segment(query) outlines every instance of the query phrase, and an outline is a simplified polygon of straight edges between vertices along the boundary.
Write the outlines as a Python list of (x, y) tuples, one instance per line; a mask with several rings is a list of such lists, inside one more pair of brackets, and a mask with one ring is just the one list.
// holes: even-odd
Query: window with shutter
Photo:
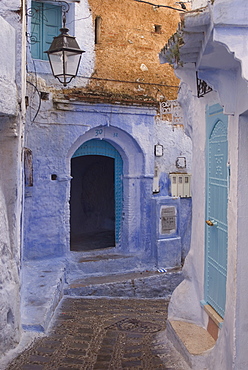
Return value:
[(59, 35), (62, 24), (62, 7), (59, 5), (55, 5), (47, 3), (32, 1), (32, 11), (31, 32), (32, 36), (37, 41), (31, 45), (31, 54), (34, 59), (38, 59), (47, 60), (47, 54), (43, 52), (48, 50), (52, 42), (54, 37)]

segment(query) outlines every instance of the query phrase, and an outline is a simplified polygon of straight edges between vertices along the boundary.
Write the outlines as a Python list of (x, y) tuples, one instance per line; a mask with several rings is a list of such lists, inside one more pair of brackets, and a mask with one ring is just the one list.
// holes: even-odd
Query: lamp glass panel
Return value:
[(50, 54), (49, 53), (50, 64), (51, 64), (54, 76), (62, 75), (63, 73), (63, 53), (62, 51), (54, 53)]
[(66, 75), (75, 76), (77, 73), (78, 67), (81, 57), (81, 52), (80, 54), (68, 51), (66, 51), (64, 52), (65, 62), (65, 73)]

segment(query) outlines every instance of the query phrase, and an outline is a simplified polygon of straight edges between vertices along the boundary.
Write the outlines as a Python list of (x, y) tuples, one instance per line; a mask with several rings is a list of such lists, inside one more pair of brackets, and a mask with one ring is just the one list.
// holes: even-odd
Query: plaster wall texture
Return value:
[(207, 6), (209, 2), (209, 0), (192, 0), (192, 10)]
[(1, 311), (0, 320), (0, 355), (1, 355), (12, 347), (14, 343), (17, 343), (20, 337), (20, 331), (19, 324), (20, 326), (19, 299), (19, 280), (16, 260), (13, 256), (15, 251), (13, 250), (10, 236), (11, 232), (10, 228), (12, 224), (8, 219), (8, 213), (10, 210), (6, 203), (6, 197), (1, 187), (0, 192), (0, 268), (0, 313)]
[(0, 267), (1, 272), (0, 277), (1, 294), (0, 303), (0, 353), (1, 355), (15, 346), (21, 337), (20, 318), (20, 269), (21, 224), (22, 202), (22, 166), (21, 162), (22, 140), (23, 128), (22, 124), (25, 111), (25, 84), (23, 83), (25, 76), (25, 54), (25, 48), (23, 48), (25, 16), (21, 1), (7, 1), (3, 0), (0, 4), (0, 22), (2, 33), (2, 51), (0, 57), (1, 70), (0, 75), (0, 168), (1, 175), (0, 180)]
[[(168, 266), (169, 260), (172, 261), (172, 256), (167, 260), (168, 256), (174, 254), (174, 261), (173, 266), (180, 265), (188, 253), (190, 247), (191, 229), (191, 206), (192, 208), (191, 198), (185, 198), (175, 199), (174, 203), (178, 202), (178, 208), (177, 213), (178, 223), (175, 237), (179, 237), (179, 241), (173, 238), (169, 241), (167, 236), (159, 237), (159, 231), (160, 207), (163, 205), (174, 205), (171, 201), (171, 194), (169, 173), (179, 172), (191, 174), (192, 166), (192, 145), (191, 138), (185, 134), (184, 127), (179, 125), (174, 126), (168, 121), (163, 121), (156, 117), (155, 124), (155, 129), (154, 144), (158, 144), (163, 145), (163, 156), (159, 157), (155, 157), (154, 165), (157, 170), (159, 181), (159, 193), (154, 195), (154, 200), (156, 204), (156, 217), (157, 223), (156, 230), (158, 237), (158, 253), (157, 257), (159, 266), (161, 267)], [(176, 161), (179, 156), (186, 157), (186, 168), (180, 169), (176, 167)], [(165, 251), (167, 248), (171, 248), (171, 252), (166, 255)], [(175, 243), (179, 243), (181, 248), (175, 247)]]
[[(193, 323), (206, 328), (208, 321), (207, 316), (200, 305), (200, 301), (204, 299), (204, 259), (205, 229), (204, 222), (199, 222), (199, 220), (205, 220), (205, 144), (206, 137), (205, 116), (205, 106), (214, 104), (218, 99), (217, 94), (213, 92), (200, 99), (194, 96), (189, 86), (182, 83), (179, 98), (180, 103), (184, 110), (184, 116), (189, 118), (189, 122), (185, 118), (185, 125), (191, 133), (193, 147), (192, 158), (192, 195), (193, 199), (192, 214), (192, 227), (191, 246), (183, 268), (183, 273), (185, 278), (181, 284), (177, 287), (172, 296), (169, 307), (169, 319), (174, 320), (182, 320)], [(227, 299), (224, 325), (220, 332), (218, 340), (214, 348), (209, 355), (206, 363), (209, 368), (216, 370), (221, 368), (229, 370), (233, 369), (232, 362), (235, 355), (235, 339), (233, 330), (235, 319), (235, 309), (233, 303), (236, 288), (233, 280), (236, 262), (236, 251), (235, 232), (236, 224), (235, 213), (237, 210), (233, 204), (230, 206), (230, 197), (228, 207), (232, 216), (229, 220), (229, 227), (230, 243), (234, 243), (233, 248), (229, 249), (228, 266), (228, 270), (233, 272), (228, 275), (227, 284)], [(231, 146), (234, 150), (237, 135), (232, 127), (231, 133), (233, 138)], [(233, 194), (232, 198), (235, 204), (235, 195)], [(230, 184), (231, 188), (236, 185)], [(187, 71), (182, 72), (182, 74), (187, 73)], [(234, 152), (234, 161), (236, 156)]]
[(0, 277), (1, 296), (0, 303), (0, 333), (0, 354), (2, 354), (14, 346), (18, 341), (21, 335), (20, 324), (20, 296), (19, 292), (20, 286), (20, 256), (21, 228), (20, 223), (22, 207), (21, 201), (22, 197), (21, 173), (21, 156), (20, 143), (17, 134), (17, 125), (16, 118), (4, 117), (0, 117), (0, 154), (1, 158), (0, 165), (0, 170), (1, 174), (0, 181), (0, 206), (1, 210), (0, 215), (0, 268), (1, 272)]
[(1, 10), (5, 11), (6, 10), (11, 10), (11, 11), (15, 10), (19, 10), (21, 7), (21, 0), (2, 0), (1, 3)]
[[(26, 67), (26, 53), (24, 52), (26, 49), (26, 29), (25, 25), (26, 13), (25, 8), (21, 0), (14, 0), (10, 1), (1, 1), (0, 8), (0, 16), (12, 26), (15, 31), (15, 39), (13, 39), (13, 35), (10, 35), (10, 39), (7, 39), (7, 43), (6, 47), (8, 51), (3, 57), (8, 55), (12, 56), (15, 52), (15, 60), (14, 65), (15, 71), (14, 78), (12, 74), (12, 77), (17, 87), (17, 93), (19, 101), (19, 105), (21, 105), (23, 115), (25, 112), (25, 89)], [(13, 63), (10, 59), (10, 67), (12, 68)], [(12, 47), (9, 45), (12, 44)], [(10, 80), (11, 83), (13, 80)]]
[[(216, 25), (224, 25), (228, 27), (231, 25), (238, 25), (242, 26), (247, 25), (247, 19), (248, 13), (247, 4), (245, 0), (215, 0), (213, 10), (213, 20)], [(231, 39), (235, 39), (235, 30), (232, 30), (232, 35)], [(239, 43), (243, 42), (242, 38)], [(234, 40), (229, 40), (232, 42)]]
[[(248, 361), (245, 343), (247, 342), (247, 331), (243, 329), (248, 326), (245, 311), (248, 297), (245, 288), (247, 280), (247, 258), (246, 254), (247, 234), (247, 203), (246, 199), (247, 175), (246, 167), (247, 159), (247, 83), (245, 61), (247, 57), (246, 25), (243, 30), (240, 38), (236, 37), (239, 29), (236, 25), (246, 24), (243, 16), (247, 8), (245, 3), (215, 1), (214, 5), (216, 26), (213, 37), (217, 45), (212, 45), (212, 57), (208, 55), (208, 59), (202, 59), (203, 66), (200, 77), (218, 90), (217, 94), (211, 93), (198, 100), (194, 97), (195, 78), (190, 72), (190, 68), (185, 67), (176, 73), (187, 83), (188, 87), (182, 84), (179, 100), (184, 109), (184, 116), (186, 120), (186, 130), (191, 133), (193, 148), (193, 175), (197, 168), (204, 168), (205, 164), (204, 152), (205, 130), (205, 105), (219, 101), (228, 117), (228, 159), (230, 163), (230, 185), (228, 197), (228, 256), (226, 294), (226, 305), (224, 323), (215, 346), (209, 355), (207, 363), (208, 368), (215, 369), (245, 369), (248, 365)], [(203, 292), (204, 240), (204, 230), (199, 227), (198, 219), (204, 219), (204, 213), (200, 208), (204, 209), (205, 189), (205, 182), (195, 175), (192, 182), (193, 206), (192, 235), (191, 249), (186, 259), (184, 270), (186, 278), (174, 292), (169, 307), (169, 317), (193, 322), (205, 326), (207, 322), (206, 314), (202, 312), (198, 303), (204, 296)], [(234, 6), (240, 6), (245, 9), (243, 14), (240, 8), (231, 20), (231, 7), (234, 13)], [(227, 51), (235, 53), (229, 56), (229, 70), (225, 69), (227, 59), (223, 57)], [(221, 58), (216, 59), (215, 51), (223, 53)], [(213, 62), (218, 62), (214, 69), (211, 68)], [(220, 44), (224, 45), (223, 49), (218, 48)], [(201, 69), (201, 61), (197, 62)]]
[(204, 249), (197, 247), (204, 244), (204, 225), (198, 223), (198, 219), (203, 219), (205, 214), (204, 200), (205, 176), (205, 125), (198, 125), (197, 123), (203, 121), (205, 112), (204, 103), (193, 97), (190, 90), (186, 85), (181, 85), (180, 94), (178, 98), (184, 112), (186, 130), (191, 133), (192, 145), (192, 175), (191, 190), (194, 201), (192, 205), (192, 239), (195, 243), (191, 243), (191, 247), (183, 268), (185, 279), (173, 293), (169, 307), (169, 316), (172, 320), (180, 318), (187, 321), (192, 321), (201, 324), (203, 319), (202, 314), (202, 310), (200, 307), (200, 301), (203, 296), (203, 269), (199, 270), (197, 266), (204, 263)]
[[(144, 239), (145, 232), (141, 233), (140, 228), (147, 231), (149, 223), (145, 214), (149, 212), (148, 195), (152, 190), (153, 156), (153, 147), (147, 139), (153, 135), (153, 111), (148, 109), (146, 111), (138, 109), (122, 108), (117, 109), (117, 114), (103, 112), (100, 106), (92, 107), (85, 105), (85, 112), (76, 113), (63, 111), (57, 111), (57, 120), (49, 123), (49, 116), (51, 112), (44, 110), (41, 114), (39, 122), (34, 125), (30, 125), (27, 140), (27, 145), (33, 152), (34, 186), (26, 189), (26, 204), (25, 208), (26, 222), (25, 232), (26, 238), (26, 249), (25, 256), (29, 258), (37, 258), (61, 255), (68, 252), (69, 224), (70, 170), (70, 158), (78, 147), (85, 141), (97, 138), (107, 140), (117, 148), (124, 160), (124, 197), (126, 201), (124, 207), (124, 225), (129, 224), (125, 250), (149, 248), (145, 245), (150, 241)], [(58, 181), (52, 181), (50, 176), (55, 173), (58, 177)], [(107, 127), (105, 121), (111, 118), (111, 124)], [(145, 241), (142, 245), (141, 240)]]
[(1, 67), (0, 74), (0, 114), (5, 115), (17, 115), (17, 88), (15, 82), (15, 60), (16, 56), (15, 41), (15, 29), (6, 21), (0, 16), (0, 24), (2, 35), (2, 49), (4, 52), (0, 54), (0, 63)]
[[(158, 168), (159, 173), (178, 172), (184, 172), (191, 173), (192, 161), (192, 144), (191, 140), (185, 133), (183, 126), (178, 125), (174, 126), (168, 121), (163, 121), (158, 118), (155, 122), (155, 129), (154, 144), (159, 144), (163, 145), (164, 149), (163, 156), (159, 157), (155, 157), (155, 164)], [(176, 166), (176, 161), (178, 156), (182, 156), (186, 158), (186, 168), (179, 170)]]
[[(52, 100), (43, 101), (38, 117), (33, 123), (28, 123), (26, 147), (32, 150), (33, 154), (34, 186), (26, 188), (25, 208), (25, 259), (31, 259), (56, 257), (68, 254), (70, 233), (69, 226), (70, 214), (69, 210), (70, 188), (70, 158), (82, 143), (92, 139), (99, 139), (106, 140), (116, 148), (123, 160), (123, 200), (122, 239), (116, 249), (126, 253), (141, 253), (144, 261), (154, 263), (156, 259), (156, 230), (152, 202), (152, 188), (155, 162), (154, 155), (154, 144), (159, 140), (164, 144), (165, 150), (164, 160), (160, 159), (160, 167), (163, 172), (160, 196), (165, 195), (170, 199), (169, 193), (168, 172), (175, 169), (176, 156), (185, 152), (189, 159), (188, 164), (189, 171), (191, 166), (190, 147), (190, 139), (185, 137), (182, 128), (175, 127), (174, 131), (164, 123), (160, 122), (161, 133), (155, 123), (154, 117), (156, 112), (153, 108), (149, 108), (134, 106), (113, 106), (105, 104), (89, 104), (82, 102), (62, 101), (58, 99), (53, 106)], [(182, 245), (181, 234), (183, 241), (183, 254), (187, 254), (189, 246), (190, 231), (191, 199), (181, 203), (182, 215), (178, 224), (178, 232), (177, 236), (180, 240), (180, 247), (176, 247), (180, 254), (178, 267), (181, 262)], [(168, 261), (167, 266), (171, 266), (170, 258), (174, 252), (168, 252)], [(57, 181), (50, 180), (52, 173), (57, 175)], [(175, 156), (170, 155), (170, 147)]]

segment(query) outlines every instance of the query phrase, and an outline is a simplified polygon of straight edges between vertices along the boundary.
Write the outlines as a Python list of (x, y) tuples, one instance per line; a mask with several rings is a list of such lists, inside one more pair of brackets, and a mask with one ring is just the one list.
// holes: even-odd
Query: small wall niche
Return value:
[(154, 32), (158, 34), (161, 34), (162, 32), (162, 25), (155, 24), (154, 27)]
[(9, 309), (7, 313), (7, 324), (12, 325), (14, 324), (14, 316), (11, 309)]
[(95, 19), (95, 44), (99, 44), (101, 40), (101, 26), (102, 18), (99, 16), (98, 15)]

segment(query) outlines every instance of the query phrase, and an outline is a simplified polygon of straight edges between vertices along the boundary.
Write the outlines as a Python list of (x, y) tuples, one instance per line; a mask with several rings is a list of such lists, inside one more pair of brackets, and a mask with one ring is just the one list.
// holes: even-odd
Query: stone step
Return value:
[[(147, 271), (148, 267), (142, 271), (140, 259), (137, 257), (132, 257), (120, 255), (113, 255), (106, 253), (101, 255), (97, 254), (93, 255), (85, 253), (83, 256), (78, 255), (70, 260), (56, 259), (24, 262), (22, 272), (23, 283), (22, 290), (22, 325), (24, 330), (46, 332), (55, 310), (63, 294), (74, 296), (88, 296), (148, 298), (169, 298), (174, 289), (183, 279), (181, 269), (172, 269), (162, 273), (155, 271)], [(85, 267), (83, 269), (78, 267), (81, 262)], [(68, 274), (67, 270), (69, 266), (72, 271)], [(93, 267), (95, 271), (90, 271)]]
[(139, 256), (129, 255), (114, 253), (82, 253), (78, 253), (72, 254), (68, 267), (68, 281), (75, 280), (79, 276), (85, 276), (89, 275), (94, 276), (110, 275), (115, 274), (133, 271), (142, 271), (148, 263), (144, 264)]
[(189, 322), (168, 319), (167, 322), (166, 335), (167, 337), (177, 350), (183, 357), (190, 367), (190, 368), (194, 370), (205, 369), (210, 368), (207, 366), (208, 360), (211, 350), (215, 346), (215, 341), (211, 335), (204, 328)]
[(81, 278), (70, 282), (64, 289), (64, 294), (72, 296), (89, 296), (138, 298), (169, 298), (176, 287), (183, 279), (181, 269), (173, 269), (162, 272), (154, 271), (133, 272), (131, 273), (113, 274), (106, 276), (94, 276)]
[(33, 261), (25, 262), (23, 263), (22, 276), (23, 283), (22, 288), (22, 293), (21, 312), (22, 326), (24, 330), (31, 331), (45, 332), (48, 327), (55, 310), (63, 295), (63, 290), (65, 282), (65, 261), (58, 259), (50, 259), (52, 260)]

